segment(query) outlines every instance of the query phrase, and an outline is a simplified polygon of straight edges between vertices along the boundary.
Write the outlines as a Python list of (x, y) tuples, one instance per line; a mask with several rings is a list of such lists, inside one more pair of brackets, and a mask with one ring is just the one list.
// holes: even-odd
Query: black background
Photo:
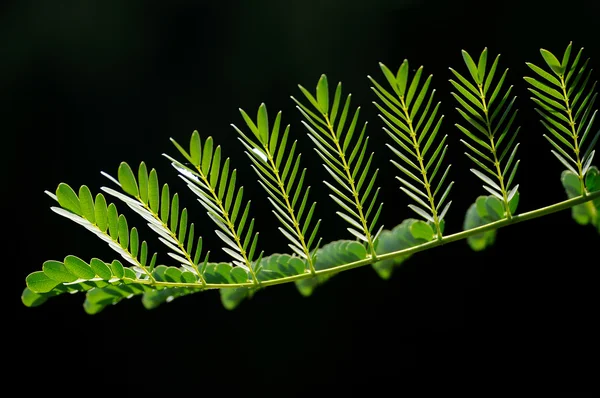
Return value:
[[(414, 369), (428, 376), (420, 387), (441, 386), (455, 392), (439, 375), (457, 374), (452, 384), (464, 390), (486, 380), (484, 391), (516, 386), (537, 392), (548, 387), (566, 392), (590, 392), (597, 373), (598, 343), (598, 236), (591, 227), (577, 226), (566, 211), (500, 230), (495, 247), (476, 254), (462, 241), (416, 255), (384, 282), (369, 266), (340, 274), (305, 299), (290, 284), (268, 288), (233, 311), (223, 309), (216, 291), (185, 297), (147, 312), (135, 298), (90, 317), (82, 309), (83, 296), (58, 297), (38, 308), (28, 309), (19, 302), (26, 274), (41, 269), (42, 262), (72, 254), (85, 258), (116, 258), (102, 241), (49, 210), (52, 200), (42, 193), (64, 181), (73, 187), (88, 185), (94, 193), (109, 183), (99, 171), (114, 175), (121, 160), (136, 166), (142, 161), (157, 169), (160, 180), (179, 193), (216, 259), (226, 259), (203, 211), (162, 155), (179, 156), (168, 137), (186, 143), (194, 128), (217, 141), (238, 170), (261, 235), (261, 249), (268, 253), (285, 251), (286, 246), (230, 123), (243, 126), (238, 107), (253, 115), (262, 101), (266, 103), (272, 118), (279, 109), (298, 140), (320, 218), (324, 242), (348, 237), (322, 184), (323, 169), (306, 136), (290, 95), (300, 97), (297, 83), (312, 89), (323, 72), (332, 84), (341, 81), (367, 121), (385, 204), (382, 219), (388, 229), (412, 215), (398, 185), (370, 90), (367, 74), (381, 81), (380, 61), (395, 71), (404, 58), (432, 75), (445, 118), (442, 132), (449, 135), (454, 191), (446, 228), (449, 233), (460, 231), (464, 213), (476, 196), (485, 193), (471, 172), (459, 140), (448, 66), (464, 71), (460, 49), (477, 56), (486, 45), (492, 55), (501, 53), (501, 67), (510, 68), (508, 79), (519, 99), (521, 212), (565, 199), (559, 179), (562, 168), (550, 152), (522, 77), (530, 74), (524, 61), (541, 64), (540, 46), (560, 56), (570, 40), (591, 59), (590, 67), (598, 69), (600, 58), (597, 23), (600, 8), (595, 1), (545, 2), (494, 2), (394, 0), (348, 1), (337, 0), (205, 2), (176, 0), (168, 2), (106, 0), (102, 1), (16, 1), (3, 6), (0, 16), (0, 85), (3, 102), (4, 171), (3, 208), (9, 217), (5, 229), (5, 269), (11, 269), (9, 302), (15, 318), (4, 323), (11, 378), (22, 391), (59, 391), (74, 383), (98, 384), (96, 392), (107, 393), (118, 387), (158, 392), (181, 388), (207, 393), (274, 391), (282, 384), (292, 386), (283, 395), (318, 392), (320, 387), (384, 386), (394, 392), (405, 391)], [(141, 220), (121, 206), (131, 225), (137, 225), (154, 250), (163, 249)]]

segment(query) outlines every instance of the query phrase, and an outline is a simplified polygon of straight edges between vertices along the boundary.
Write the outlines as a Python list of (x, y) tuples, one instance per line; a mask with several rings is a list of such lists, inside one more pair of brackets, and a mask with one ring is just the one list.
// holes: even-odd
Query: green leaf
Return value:
[(196, 129), (192, 134), (190, 141), (190, 152), (191, 162), (196, 168), (200, 167), (202, 149), (201, 146), (201, 142), (200, 135)]
[(504, 218), (504, 214), (505, 212), (504, 207), (501, 201), (497, 198), (493, 196), (488, 196), (485, 203), (487, 212), (494, 220), (498, 220)]
[(156, 170), (152, 169), (149, 176), (148, 185), (148, 199), (151, 210), (155, 213), (158, 214), (160, 191), (160, 189)]
[(242, 301), (251, 296), (251, 290), (248, 288), (229, 288), (225, 289), (220, 289), (220, 296), (223, 307), (228, 310), (232, 310), (236, 308), (240, 305)]
[(269, 126), (267, 110), (266, 106), (263, 102), (259, 108), (257, 118), (257, 126), (259, 134), (258, 136), (259, 140), (264, 146), (268, 145), (269, 139)]
[[(328, 243), (317, 250), (316, 259), (314, 266), (316, 270), (327, 269), (339, 265), (366, 258), (366, 251), (364, 246), (357, 241), (343, 240)], [(307, 279), (299, 280), (295, 282), (297, 288), (303, 296), (310, 296), (315, 288), (329, 279), (332, 275), (322, 276)]]
[[(571, 210), (572, 217), (578, 224), (583, 225), (593, 224), (600, 231), (600, 200), (597, 199), (592, 202), (589, 202), (574, 206)], [(566, 170), (561, 173), (561, 180), (562, 184), (565, 189), (568, 198), (572, 198), (581, 196), (581, 182), (577, 174), (570, 171)], [(600, 189), (600, 176), (597, 168), (594, 166), (588, 170), (585, 181), (587, 190), (591, 192)]]
[[(415, 223), (419, 223), (422, 221), (410, 218), (405, 220), (391, 230), (384, 230), (378, 235), (376, 250), (377, 255), (394, 252), (412, 247), (426, 242), (426, 239), (415, 238), (411, 232), (411, 228)], [(400, 265), (412, 256), (410, 255), (404, 255), (388, 259), (378, 261), (371, 265), (382, 279), (389, 279), (394, 268)]]
[(110, 267), (112, 271), (112, 273), (116, 278), (121, 279), (124, 277), (124, 268), (121, 262), (117, 260), (114, 260), (110, 265)]
[(248, 276), (247, 272), (243, 269), (239, 267), (235, 267), (231, 270), (230, 275), (232, 279), (235, 283), (243, 283), (248, 282)]
[(341, 82), (337, 84), (336, 91), (335, 91), (333, 104), (330, 113), (330, 122), (332, 125), (335, 123), (338, 112), (339, 106), (341, 99), (342, 90), (342, 86)]
[[(471, 249), (475, 251), (481, 251), (494, 244), (496, 236), (496, 230), (492, 230), (467, 237), (467, 242)], [(467, 230), (484, 225), (490, 222), (490, 220), (481, 216), (477, 209), (479, 200), (477, 202), (471, 205), (467, 211), (463, 225), (463, 229)], [(484, 198), (485, 202), (485, 196), (479, 197)]]
[(410, 226), (410, 231), (415, 239), (423, 239), (427, 241), (431, 241), (435, 234), (430, 224), (427, 223), (420, 220), (418, 220)]
[(213, 152), (213, 141), (212, 137), (208, 137), (205, 142), (204, 145), (204, 149), (202, 157), (202, 164), (201, 168), (202, 172), (204, 175), (208, 175), (211, 164)]
[(519, 203), (520, 195), (518, 191), (517, 191), (509, 202), (509, 209), (511, 214), (515, 214), (516, 211)]
[(129, 246), (131, 255), (135, 258), (137, 258), (138, 254), (139, 246), (139, 237), (138, 232), (136, 227), (133, 227), (130, 232)]
[[(423, 69), (422, 65), (417, 70), (415, 74), (412, 79), (408, 92), (406, 96), (406, 107), (410, 106), (411, 103), (418, 86)], [(420, 106), (420, 102), (418, 100), (413, 107), (413, 111)], [(426, 88), (425, 90), (420, 93), (424, 96), (426, 92)], [(427, 81), (424, 86), (427, 87)]]
[(139, 196), (143, 203), (148, 204), (148, 173), (147, 168), (144, 162), (141, 162), (138, 171)]
[(408, 60), (404, 60), (399, 69), (396, 77), (399, 93), (401, 97), (405, 95), (407, 83), (408, 82), (409, 66)]
[[(315, 99), (311, 93), (302, 86), (300, 85), (298, 85), (298, 86), (301, 91), (309, 101), (316, 109), (320, 111), (320, 107), (317, 100)], [(296, 102), (302, 106), (297, 100)], [(296, 99), (292, 97), (294, 100)]]
[[(145, 266), (147, 261), (147, 258), (148, 250), (146, 241), (142, 241), (141, 247), (140, 260), (140, 264), (143, 266)], [(134, 228), (133, 228), (132, 231), (136, 229)], [(137, 241), (137, 236), (136, 239)], [(133, 237), (132, 240), (133, 242)]]
[(121, 185), (123, 190), (130, 195), (134, 197), (138, 197), (139, 192), (135, 176), (132, 170), (128, 164), (122, 161), (118, 169), (118, 179)]
[(134, 271), (132, 269), (128, 268), (124, 268), (124, 278), (126, 278), (133, 279), (133, 280), (137, 279), (137, 278)]
[(562, 70), (565, 71), (570, 57), (572, 46), (572, 42), (570, 42), (565, 50), (561, 63)]
[(496, 56), (496, 57), (485, 80), (484, 89), (484, 95), (486, 95), (491, 84), (496, 71), (500, 56), (500, 54)]
[(183, 272), (179, 269), (174, 267), (169, 267), (165, 270), (164, 275), (164, 277), (167, 282), (173, 282), (178, 283), (182, 282), (181, 277)]
[(32, 292), (37, 293), (46, 293), (51, 291), (60, 284), (56, 281), (47, 276), (43, 271), (37, 271), (30, 274), (26, 277), (26, 285)]
[(98, 276), (104, 280), (108, 280), (112, 278), (112, 273), (109, 267), (102, 261), (96, 258), (92, 258), (90, 262), (90, 266), (93, 272)]
[(63, 263), (56, 261), (50, 260), (43, 263), (43, 270), (44, 274), (53, 280), (60, 283), (68, 283), (73, 282), (79, 278), (68, 271)]
[(129, 231), (126, 219), (123, 215), (120, 215), (118, 219), (118, 239), (121, 246), (126, 251), (129, 245)]
[(88, 187), (84, 185), (82, 185), (79, 190), (79, 198), (82, 215), (85, 218), (91, 223), (94, 224), (95, 222), (95, 211), (94, 200), (92, 195)]
[(22, 294), (21, 299), (24, 305), (28, 307), (36, 307), (42, 304), (47, 301), (48, 297), (46, 294), (40, 294), (33, 292), (30, 288), (25, 288)]
[[(392, 72), (383, 63), (379, 63), (380, 68), (382, 71), (388, 82), (398, 97), (402, 97), (402, 95), (400, 91), (398, 86), (398, 82), (396, 78)], [(398, 75), (402, 69), (402, 65), (399, 70), (399, 71)], [(407, 67), (406, 70), (406, 75), (408, 72)], [(385, 89), (381, 91), (385, 93)], [(396, 101), (398, 100), (393, 99)], [(400, 105), (400, 103), (397, 104)]]
[(479, 58), (478, 65), (478, 75), (480, 79), (481, 83), (479, 84), (483, 83), (483, 78), (484, 80), (485, 75), (487, 60), (487, 48), (484, 48)]
[(478, 69), (470, 55), (464, 50), (461, 51), (461, 52), (465, 63), (468, 68), (471, 75), (474, 81), (478, 84), (482, 84), (482, 80), (483, 76), (479, 76)]
[(179, 196), (176, 192), (172, 198), (171, 207), (170, 223), (169, 225), (172, 232), (174, 233), (178, 232), (177, 231), (179, 219)]
[(92, 279), (97, 275), (88, 264), (79, 258), (72, 255), (67, 255), (64, 260), (64, 264), (68, 271), (72, 274), (78, 278), (83, 279)]
[(119, 230), (118, 226), (119, 222), (119, 216), (117, 212), (116, 206), (112, 203), (108, 206), (107, 211), (108, 229), (110, 236), (114, 241), (118, 239)]
[(532, 78), (528, 77), (524, 77), (524, 81), (525, 80), (533, 86), (557, 99), (561, 101), (565, 100), (564, 99), (562, 94), (555, 89), (552, 88)]
[(564, 73), (564, 69), (559, 61), (552, 53), (547, 50), (543, 49), (540, 49), (540, 52), (546, 63), (552, 70), (556, 75), (562, 76)]
[(100, 193), (96, 195), (94, 208), (95, 214), (95, 222), (98, 227), (102, 232), (106, 232), (108, 227), (108, 211), (106, 201), (104, 196)]
[(320, 78), (317, 85), (317, 101), (320, 109), (323, 114), (327, 114), (329, 111), (329, 93), (327, 77), (324, 73)]
[(78, 197), (74, 190), (68, 185), (64, 183), (60, 183), (57, 188), (56, 195), (58, 202), (61, 207), (74, 213), (82, 217), (82, 212), (80, 202)]
[(168, 184), (164, 184), (162, 189), (161, 200), (160, 219), (165, 223), (167, 223), (169, 219), (170, 201), (170, 192)]
[(183, 271), (181, 275), (181, 279), (183, 283), (196, 283), (197, 281), (195, 274), (189, 271)]
[(472, 172), (484, 182), (490, 186), (491, 187), (498, 190), (499, 192), (503, 192), (500, 186), (490, 178), (476, 169), (470, 169), (471, 173)]
[(585, 184), (588, 191), (588, 192), (592, 192), (599, 191), (600, 189), (600, 172), (597, 167), (593, 166), (587, 171), (586, 175)]
[(211, 168), (209, 181), (210, 181), (211, 186), (216, 187), (219, 180), (219, 174), (221, 162), (221, 150), (220, 146), (216, 146), (218, 147), (215, 149)]
[(541, 68), (531, 63), (527, 62), (525, 64), (540, 76), (547, 80), (549, 82), (555, 85), (560, 87), (561, 84), (559, 80)]

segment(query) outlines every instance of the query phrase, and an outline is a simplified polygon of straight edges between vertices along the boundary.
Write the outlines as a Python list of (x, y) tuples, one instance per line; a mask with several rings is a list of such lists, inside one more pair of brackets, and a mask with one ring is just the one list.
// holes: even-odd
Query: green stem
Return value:
[(273, 172), (275, 176), (282, 195), (285, 201), (288, 213), (291, 217), (296, 234), (302, 246), (303, 250), (307, 257), (307, 262), (309, 266), (310, 273), (314, 276), (315, 274), (315, 270), (312, 257), (310, 251), (305, 242), (304, 236), (302, 232), (294, 210), (292, 206), (289, 201), (289, 197), (286, 190), (283, 182), (280, 176), (279, 171), (275, 163), (272, 155), (267, 144), (263, 146), (268, 158), (269, 163)]
[(438, 238), (438, 241), (441, 241), (442, 237), (441, 229), (434, 198), (431, 192), (431, 188), (421, 153), (419, 144), (417, 139), (417, 135), (413, 127), (411, 118), (403, 96), (400, 99), (401, 103), (410, 132), (411, 137), (413, 141), (413, 146), (415, 150), (421, 173), (423, 179), (423, 183), (426, 190)]
[(561, 74), (560, 79), (561, 87), (563, 94), (568, 117), (569, 119), (569, 126), (572, 132), (572, 136), (574, 143), (574, 150), (576, 158), (577, 167), (579, 180), (580, 180), (581, 191), (584, 196), (587, 194), (585, 186), (583, 173), (582, 168), (582, 163), (580, 157), (580, 150), (578, 140), (578, 135), (575, 126), (576, 122), (574, 121), (571, 107), (568, 96), (567, 91), (566, 83), (563, 76)]
[(253, 286), (259, 285), (260, 283), (256, 277), (254, 270), (252, 268), (252, 262), (248, 259), (247, 254), (239, 237), (236, 231), (235, 226), (231, 221), (228, 213), (224, 207), (222, 202), (219, 198), (217, 194), (211, 185), (206, 175), (202, 172), (201, 168), (197, 166), (197, 170), (202, 179), (204, 184), (209, 190), (212, 196), (215, 203), (218, 207), (222, 214), (233, 237), (241, 255), (252, 277), (253, 281), (250, 285)]
[[(497, 221), (478, 227), (446, 236), (439, 240), (433, 240), (420, 245), (397, 251), (378, 255), (376, 259), (370, 257), (349, 263), (326, 269), (316, 271), (314, 275), (307, 273), (261, 282), (261, 287), (265, 287), (275, 285), (311, 278), (315, 276), (325, 276), (368, 265), (374, 262), (412, 254), (430, 249), (449, 243), (465, 239), (478, 234), (548, 215), (588, 202), (600, 197), (600, 191), (594, 191), (594, 192), (560, 202), (541, 208), (508, 218)], [(136, 280), (135, 282), (154, 286), (167, 287), (171, 287), (192, 288), (201, 290), (208, 289), (231, 288), (250, 288), (256, 285), (252, 283), (224, 284), (207, 284), (203, 287), (201, 284), (193, 283), (158, 282), (141, 281)]]
[(171, 237), (177, 242), (177, 245), (186, 258), (193, 266), (196, 271), (199, 278), (202, 284), (202, 286), (206, 286), (206, 282), (197, 264), (194, 263), (191, 256), (187, 251), (182, 242), (180, 242), (176, 234), (169, 228), (167, 224), (160, 219), (159, 215), (152, 210), (140, 197), (136, 197), (146, 211), (150, 213), (153, 218), (159, 222), (160, 222), (164, 230), (168, 232)]
[(377, 257), (374, 246), (373, 238), (369, 230), (366, 218), (364, 215), (359, 193), (356, 188), (354, 179), (353, 179), (349, 164), (347, 163), (343, 149), (341, 147), (333, 126), (330, 121), (328, 114), (323, 114), (328, 129), (331, 134), (331, 137), (337, 149), (339, 158), (341, 159), (344, 170), (346, 174), (346, 178), (351, 188), (357, 211), (362, 224), (363, 229), (371, 255), (371, 259), (376, 259)]
[(505, 209), (508, 219), (512, 218), (508, 197), (508, 193), (504, 183), (504, 180), (502, 172), (500, 168), (500, 163), (498, 159), (494, 139), (494, 134), (492, 130), (491, 123), (489, 116), (489, 112), (485, 98), (482, 85), (478, 83), (478, 86), (485, 116), (486, 127), (488, 131), (488, 137), (490, 141), (491, 147), (491, 152), (493, 156), (493, 162), (496, 169), (497, 177), (499, 181)]
[(108, 234), (104, 231), (98, 227), (98, 225), (94, 223), (93, 226), (97, 229), (104, 235), (110, 239), (118, 246), (124, 250), (130, 257), (132, 259), (137, 263), (138, 267), (144, 271), (149, 278), (148, 283), (153, 285), (157, 282), (150, 271), (143, 265), (140, 262), (129, 250), (129, 249), (122, 248), (122, 247), (118, 241), (118, 240), (114, 239)]

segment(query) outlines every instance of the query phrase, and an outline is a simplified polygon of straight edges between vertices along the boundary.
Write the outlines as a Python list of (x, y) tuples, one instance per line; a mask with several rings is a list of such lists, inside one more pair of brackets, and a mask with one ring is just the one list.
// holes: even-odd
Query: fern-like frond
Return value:
[(151, 272), (156, 262), (157, 254), (153, 254), (148, 264), (148, 249), (146, 241), (140, 242), (137, 228), (133, 227), (130, 231), (126, 217), (118, 214), (116, 206), (112, 203), (108, 205), (104, 196), (100, 193), (93, 197), (88, 187), (83, 184), (79, 190), (79, 196), (68, 184), (60, 183), (54, 195), (46, 190), (47, 194), (59, 203), (60, 207), (51, 207), (52, 211), (77, 223), (93, 233), (108, 244), (110, 248), (120, 254), (124, 260), (132, 264), (138, 278), (143, 277), (153, 279)]
[(511, 202), (518, 194), (518, 184), (512, 185), (519, 165), (516, 155), (519, 144), (514, 142), (521, 127), (514, 128), (513, 126), (518, 110), (514, 108), (516, 97), (511, 95), (512, 85), (504, 91), (503, 87), (508, 70), (507, 68), (499, 78), (495, 79), (500, 56), (498, 54), (488, 71), (488, 50), (484, 48), (476, 64), (471, 56), (463, 49), (462, 55), (469, 74), (467, 79), (459, 71), (449, 68), (457, 80), (449, 79), (456, 92), (451, 93), (460, 105), (456, 109), (468, 124), (464, 126), (457, 123), (456, 127), (467, 137), (460, 140), (468, 150), (464, 153), (479, 167), (470, 169), (484, 184), (483, 188), (502, 202), (506, 217), (512, 218)]
[[(316, 97), (299, 84), (300, 89), (310, 104), (306, 105), (292, 97), (304, 118), (303, 125), (307, 128), (309, 137), (315, 146), (315, 150), (324, 162), (323, 166), (334, 182), (323, 181), (333, 193), (329, 196), (343, 209), (336, 213), (351, 226), (346, 229), (366, 245), (370, 254), (375, 256), (375, 242), (378, 235), (374, 232), (383, 204), (376, 205), (379, 188), (373, 189), (379, 169), (371, 172), (373, 153), (367, 155), (367, 146), (369, 137), (365, 135), (367, 123), (357, 130), (360, 107), (357, 108), (351, 117), (350, 112), (351, 95), (348, 95), (342, 105), (342, 86), (340, 82), (331, 101), (326, 75), (321, 75), (316, 88)], [(359, 135), (354, 134), (360, 129)]]
[(443, 221), (452, 202), (447, 200), (454, 182), (444, 185), (451, 166), (443, 167), (447, 147), (446, 143), (447, 135), (435, 143), (444, 115), (438, 116), (439, 102), (433, 106), (435, 90), (430, 90), (431, 74), (420, 86), (423, 67), (419, 67), (413, 76), (409, 78), (409, 62), (405, 60), (394, 75), (384, 64), (380, 63), (380, 67), (391, 90), (387, 90), (372, 77), (368, 76), (373, 85), (372, 89), (382, 103), (374, 102), (375, 106), (381, 111), (380, 117), (386, 126), (382, 128), (392, 139), (396, 145), (386, 144), (401, 162), (391, 161), (404, 175), (395, 177), (402, 183), (401, 190), (416, 203), (408, 205), (413, 211), (433, 225), (438, 239), (442, 239)]
[(92, 258), (89, 263), (75, 256), (70, 255), (65, 257), (62, 262), (51, 260), (44, 262), (42, 270), (29, 274), (26, 279), (27, 287), (23, 294), (24, 304), (32, 306), (39, 305), (49, 298), (66, 293), (86, 292), (86, 301), (83, 308), (90, 314), (97, 313), (109, 304), (115, 304), (120, 301), (156, 289), (149, 285), (157, 280), (152, 274), (151, 279), (142, 277), (136, 267), (124, 267), (122, 263), (116, 260), (109, 264), (97, 258)]
[(169, 186), (165, 184), (160, 188), (158, 177), (155, 169), (148, 171), (143, 161), (138, 168), (137, 179), (130, 166), (123, 161), (118, 168), (118, 180), (103, 172), (102, 173), (121, 188), (128, 196), (107, 187), (100, 188), (105, 192), (121, 200), (148, 222), (148, 226), (158, 234), (158, 239), (170, 249), (167, 254), (180, 263), (183, 268), (195, 274), (204, 286), (206, 284), (203, 274), (202, 264), (207, 262), (209, 253), (207, 253), (203, 263), (201, 262), (202, 244), (202, 238), (194, 239), (194, 223), (188, 224), (188, 213), (186, 208), (179, 210), (179, 196), (176, 192), (171, 198)]
[[(250, 207), (250, 200), (243, 207), (243, 187), (236, 188), (236, 169), (230, 170), (230, 161), (227, 157), (223, 163), (221, 159), (221, 146), (214, 147), (213, 140), (211, 136), (202, 142), (198, 132), (194, 131), (190, 139), (189, 153), (173, 139), (170, 139), (181, 153), (191, 164), (191, 168), (165, 154), (187, 185), (198, 197), (199, 201), (206, 210), (208, 215), (218, 228), (215, 233), (226, 245), (221, 249), (233, 258), (233, 264), (247, 271), (250, 275), (254, 283), (258, 283), (256, 274), (260, 268), (260, 260), (253, 266), (253, 258), (256, 251), (258, 236), (257, 232), (253, 234), (254, 224), (254, 218), (247, 224)], [(263, 256), (261, 252), (259, 259)]]
[(533, 94), (531, 98), (537, 106), (536, 110), (542, 117), (541, 122), (551, 135), (544, 135), (553, 148), (551, 152), (567, 169), (578, 176), (581, 192), (585, 192), (585, 176), (592, 164), (595, 152), (594, 148), (600, 136), (600, 129), (596, 132), (592, 138), (588, 138), (593, 126), (597, 111), (593, 109), (597, 94), (595, 90), (597, 82), (590, 83), (592, 69), (587, 70), (589, 59), (582, 61), (582, 47), (571, 62), (571, 55), (572, 43), (569, 43), (560, 61), (549, 50), (539, 49), (546, 64), (547, 70), (532, 63), (526, 63), (536, 74), (538, 78), (528, 77), (523, 78), (532, 86), (528, 89)]
[(252, 167), (258, 176), (260, 184), (268, 194), (268, 199), (274, 208), (273, 212), (283, 226), (278, 228), (289, 241), (289, 246), (293, 252), (306, 261), (306, 271), (314, 274), (315, 253), (314, 248), (320, 246), (320, 240), (315, 242), (320, 223), (319, 219), (311, 229), (311, 224), (316, 204), (314, 201), (307, 209), (310, 187), (304, 187), (306, 168), (299, 173), (301, 154), (296, 152), (296, 140), (292, 143), (290, 149), (286, 149), (290, 126), (288, 125), (280, 136), (281, 112), (278, 113), (271, 129), (265, 104), (261, 104), (258, 111), (256, 123), (240, 108), (242, 116), (248, 128), (252, 134), (245, 134), (233, 124), (232, 126), (240, 135), (240, 140), (247, 150), (246, 153), (252, 162)]

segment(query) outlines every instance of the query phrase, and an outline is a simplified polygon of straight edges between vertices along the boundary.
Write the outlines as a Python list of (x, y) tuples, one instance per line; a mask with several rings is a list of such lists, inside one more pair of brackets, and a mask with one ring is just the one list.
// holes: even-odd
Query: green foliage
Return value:
[[(409, 77), (409, 64), (406, 59), (401, 65), (395, 75), (381, 62), (380, 67), (391, 89), (391, 93), (375, 80), (368, 76), (373, 85), (372, 89), (384, 106), (374, 101), (375, 106), (382, 112), (379, 116), (386, 126), (382, 128), (397, 145), (387, 144), (388, 148), (404, 163), (400, 164), (394, 160), (390, 161), (404, 174), (396, 177), (403, 185), (400, 189), (416, 203), (407, 206), (424, 219), (434, 225), (437, 238), (442, 240), (442, 229), (441, 224), (452, 202), (448, 201), (443, 207), (453, 185), (452, 181), (441, 191), (451, 166), (442, 167), (447, 148), (445, 135), (437, 144), (434, 144), (444, 116), (438, 116), (439, 102), (432, 107), (435, 90), (430, 90), (431, 74), (420, 87), (420, 83), (423, 67), (419, 67), (412, 78)], [(444, 168), (440, 178), (438, 173)]]
[(497, 79), (496, 71), (499, 64), (500, 54), (496, 57), (487, 74), (486, 73), (488, 55), (486, 47), (481, 53), (476, 66), (468, 52), (462, 51), (463, 58), (472, 78), (471, 82), (454, 69), (450, 69), (458, 80), (449, 79), (451, 83), (458, 93), (451, 93), (460, 105), (457, 110), (464, 120), (468, 122), (468, 127), (455, 124), (471, 143), (461, 139), (468, 151), (464, 153), (472, 160), (479, 169), (470, 169), (484, 184), (483, 188), (489, 193), (500, 200), (507, 217), (511, 217), (510, 203), (518, 191), (518, 184), (512, 185), (520, 161), (515, 158), (519, 144), (514, 142), (520, 128), (513, 129), (513, 124), (518, 110), (513, 109), (516, 97), (511, 95), (512, 85), (503, 92), (503, 87), (508, 69)]
[(189, 153), (172, 139), (172, 141), (183, 156), (191, 162), (194, 169), (189, 168), (171, 157), (167, 156), (171, 161), (173, 166), (187, 183), (189, 188), (198, 196), (200, 202), (206, 210), (209, 217), (219, 228), (214, 232), (226, 245), (221, 249), (233, 258), (233, 264), (240, 267), (248, 272), (254, 282), (257, 283), (256, 274), (259, 270), (259, 261), (254, 267), (252, 261), (256, 251), (258, 236), (257, 232), (253, 234), (254, 218), (247, 223), (250, 206), (250, 200), (243, 206), (243, 187), (236, 188), (236, 170), (229, 171), (229, 157), (221, 165), (221, 152), (220, 145), (213, 149), (213, 140), (210, 136), (202, 143), (198, 132), (194, 131), (190, 143)]
[[(586, 225), (590, 224), (596, 227), (600, 234), (600, 198), (586, 203), (574, 206), (571, 210), (573, 219), (580, 225)], [(578, 176), (570, 170), (566, 170), (562, 172), (561, 181), (569, 198), (577, 197), (582, 195), (580, 182)], [(586, 193), (592, 192), (600, 190), (600, 172), (596, 166), (592, 166), (587, 172), (585, 179), (585, 185)]]
[(572, 43), (569, 43), (560, 62), (552, 53), (544, 49), (539, 50), (551, 73), (532, 63), (526, 63), (536, 73), (539, 78), (525, 77), (526, 81), (533, 87), (528, 89), (533, 95), (532, 99), (537, 106), (536, 110), (542, 117), (541, 122), (552, 136), (544, 135), (553, 148), (551, 152), (567, 169), (578, 177), (581, 192), (585, 184), (584, 178), (592, 163), (595, 152), (594, 147), (600, 136), (600, 129), (596, 132), (592, 138), (588, 139), (589, 134), (593, 129), (593, 123), (597, 113), (593, 108), (597, 95), (594, 91), (597, 82), (590, 83), (591, 69), (587, 70), (589, 59), (582, 61), (583, 47), (570, 63)]
[[(314, 274), (315, 257), (313, 249), (319, 246), (320, 240), (315, 243), (320, 223), (320, 219), (314, 226), (310, 227), (316, 204), (316, 201), (308, 208), (306, 208), (310, 187), (307, 187), (303, 192), (306, 169), (303, 169), (298, 179), (301, 154), (296, 152), (296, 140), (292, 144), (290, 150), (286, 152), (290, 126), (288, 125), (280, 138), (281, 111), (277, 115), (271, 131), (269, 127), (269, 121), (266, 107), (263, 103), (259, 108), (256, 125), (252, 120), (243, 110), (239, 110), (255, 139), (250, 138), (234, 125), (235, 130), (241, 135), (240, 140), (247, 150), (247, 154), (253, 163), (252, 167), (258, 176), (260, 184), (268, 194), (268, 199), (274, 209), (273, 213), (281, 223), (283, 227), (279, 227), (280, 232), (290, 241), (289, 247), (296, 254), (305, 260), (307, 271)], [(285, 164), (281, 161), (286, 158)]]
[(377, 206), (378, 188), (373, 190), (378, 173), (378, 169), (369, 174), (374, 154), (366, 154), (369, 137), (365, 135), (367, 123), (363, 126), (356, 138), (360, 108), (356, 108), (347, 129), (345, 124), (349, 119), (350, 113), (351, 95), (348, 95), (342, 105), (342, 84), (338, 82), (332, 102), (330, 101), (328, 81), (326, 75), (322, 75), (317, 84), (316, 91), (316, 99), (305, 87), (298, 85), (301, 91), (311, 105), (312, 109), (292, 97), (304, 118), (303, 124), (309, 132), (308, 136), (315, 146), (315, 150), (324, 162), (323, 166), (335, 183), (323, 181), (333, 191), (330, 196), (342, 210), (335, 213), (350, 225), (347, 229), (355, 238), (365, 243), (370, 254), (374, 255), (377, 236), (374, 230), (382, 209), (382, 202)]
[[(414, 219), (407, 219), (391, 230), (384, 230), (381, 234), (378, 242), (377, 253), (379, 255), (398, 251), (419, 245), (430, 241), (435, 238), (435, 233), (434, 228), (431, 223), (427, 223), (423, 221)], [(394, 267), (400, 265), (412, 255), (408, 254), (380, 261), (371, 264), (381, 278), (388, 279), (391, 277)], [(444, 224), (442, 221), (442, 234)]]
[[(517, 192), (512, 198), (509, 204), (509, 208), (508, 213), (505, 209), (502, 202), (494, 195), (484, 196), (479, 196), (475, 202), (468, 208), (463, 225), (463, 229), (467, 230), (485, 225), (506, 218), (507, 214), (515, 214), (519, 200), (519, 193)], [(497, 230), (492, 230), (472, 235), (467, 238), (467, 242), (472, 249), (476, 251), (481, 251), (495, 243)]]
[(560, 59), (544, 48), (540, 51), (546, 67), (526, 63), (537, 76), (525, 78), (543, 125), (550, 134), (544, 136), (551, 145), (553, 153), (565, 168), (560, 177), (568, 200), (524, 213), (516, 214), (520, 197), (515, 177), (519, 165), (515, 101), (511, 86), (505, 88), (507, 69), (499, 74), (499, 54), (490, 65), (486, 48), (476, 60), (463, 50), (464, 71), (451, 70), (451, 84), (461, 122), (456, 124), (468, 157), (475, 164), (471, 170), (489, 195), (481, 195), (468, 207), (460, 233), (444, 234), (452, 182), (446, 182), (451, 167), (446, 161), (448, 135), (439, 136), (443, 119), (440, 102), (435, 102), (431, 75), (425, 79), (422, 66), (412, 72), (406, 59), (395, 73), (382, 63), (383, 84), (368, 76), (388, 139), (401, 190), (410, 200), (408, 207), (422, 219), (409, 218), (389, 230), (377, 225), (382, 211), (373, 153), (367, 151), (366, 123), (359, 123), (360, 107), (351, 109), (351, 95), (343, 96), (341, 82), (331, 91), (325, 74), (321, 76), (313, 93), (299, 85), (304, 101), (292, 98), (302, 116), (307, 135), (323, 163), (328, 180), (323, 181), (351, 238), (320, 244), (319, 229), (321, 222), (315, 216), (316, 203), (309, 200), (310, 190), (306, 169), (302, 168), (296, 140), (292, 140), (289, 125), (283, 128), (281, 111), (270, 120), (265, 103), (259, 106), (255, 120), (241, 109), (244, 128), (234, 127), (277, 219), (291, 252), (266, 255), (258, 247), (258, 233), (232, 163), (210, 136), (203, 139), (198, 131), (193, 131), (187, 148), (172, 140), (184, 161), (165, 155), (206, 212), (231, 262), (209, 262), (210, 252), (203, 253), (202, 239), (177, 193), (172, 193), (168, 184), (160, 185), (157, 173), (142, 161), (136, 170), (123, 161), (117, 169), (117, 178), (101, 173), (121, 190), (104, 187), (100, 189), (140, 216), (167, 249), (159, 264), (157, 252), (152, 254), (137, 228), (100, 192), (95, 197), (85, 184), (76, 190), (61, 182), (54, 193), (46, 192), (59, 205), (50, 210), (84, 227), (109, 245), (121, 258), (105, 261), (95, 257), (87, 261), (73, 255), (43, 262), (42, 270), (28, 274), (21, 302), (28, 307), (40, 306), (50, 298), (66, 293), (85, 293), (84, 310), (91, 315), (125, 299), (139, 297), (147, 310), (187, 295), (218, 288), (223, 306), (231, 310), (268, 286), (293, 282), (301, 295), (310, 296), (316, 288), (340, 272), (370, 264), (381, 278), (390, 279), (394, 269), (418, 252), (463, 239), (477, 252), (495, 243), (498, 228), (570, 208), (576, 223), (594, 226), (600, 234), (600, 172), (592, 163), (600, 131), (594, 132), (596, 94), (581, 50), (573, 58), (570, 43)]

